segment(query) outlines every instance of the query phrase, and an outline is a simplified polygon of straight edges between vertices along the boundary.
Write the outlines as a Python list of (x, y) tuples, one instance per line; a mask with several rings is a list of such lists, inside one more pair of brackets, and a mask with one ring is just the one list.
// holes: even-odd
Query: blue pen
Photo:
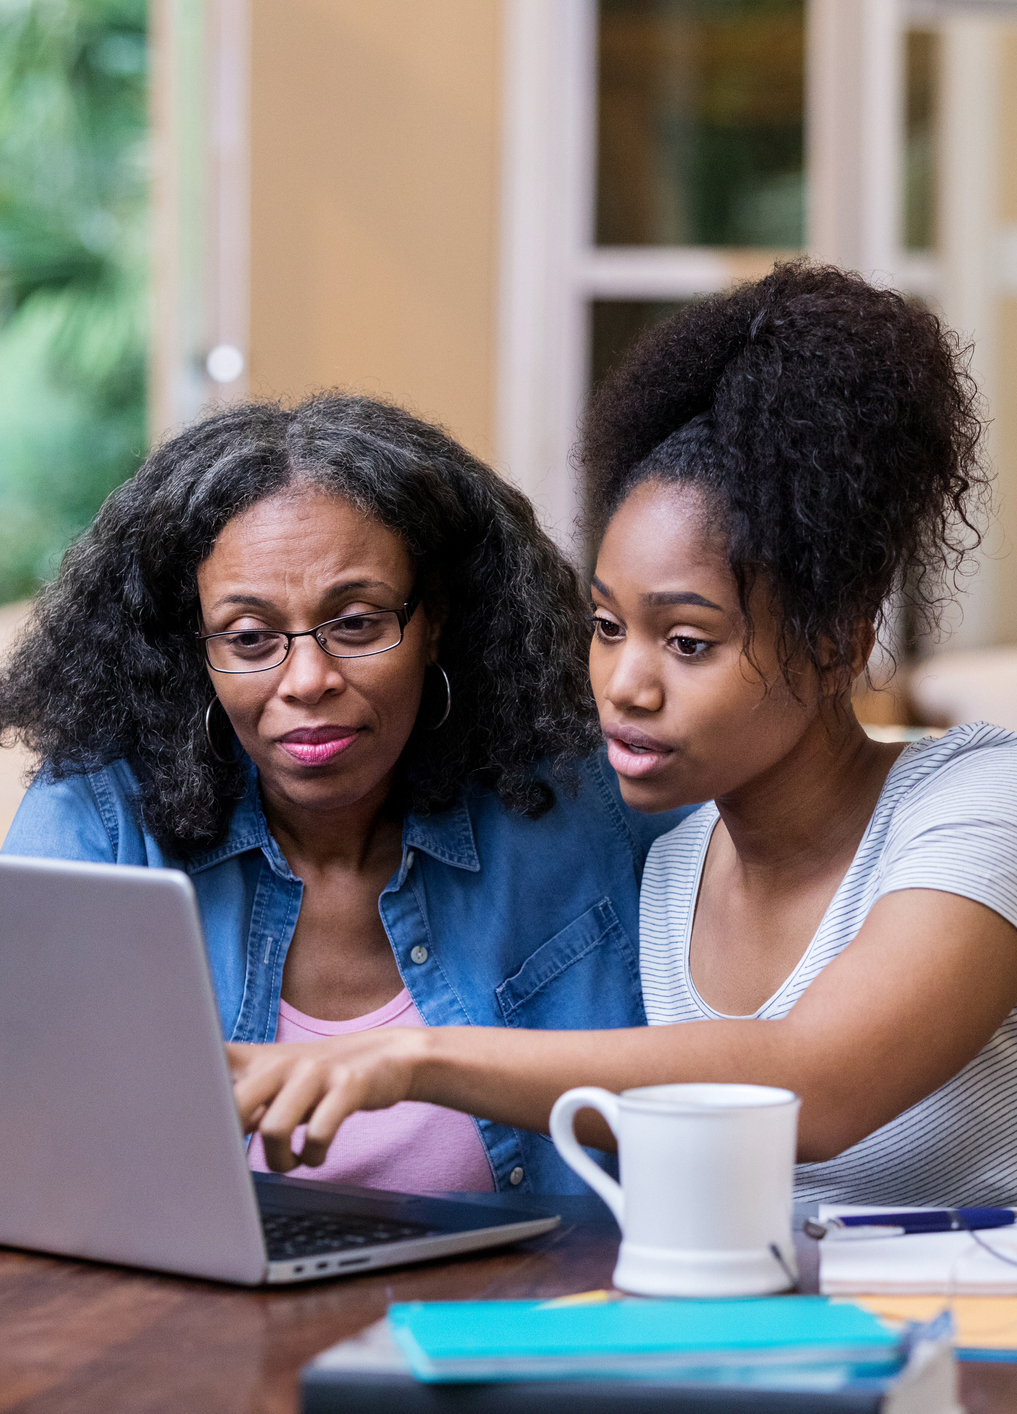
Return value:
[(979, 1230), (1013, 1225), (1017, 1216), (1017, 1210), (1009, 1208), (974, 1207), (936, 1210), (908, 1210), (895, 1212), (833, 1215), (821, 1222), (810, 1219), (803, 1224), (804, 1233), (816, 1239), (841, 1240)]

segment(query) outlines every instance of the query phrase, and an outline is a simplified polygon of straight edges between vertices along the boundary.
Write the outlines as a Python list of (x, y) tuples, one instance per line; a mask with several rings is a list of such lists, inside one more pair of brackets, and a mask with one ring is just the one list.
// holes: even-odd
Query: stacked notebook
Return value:
[(906, 1334), (856, 1305), (806, 1295), (731, 1301), (615, 1301), (589, 1306), (531, 1302), (411, 1303), (391, 1306), (387, 1318), (321, 1355), (303, 1373), (304, 1414), (359, 1414), (384, 1409), (389, 1414), (458, 1410), (494, 1414), (540, 1411), (624, 1414), (629, 1409), (665, 1408), (678, 1414), (709, 1410), (765, 1410), (795, 1413), (959, 1414), (948, 1326), (941, 1323)]

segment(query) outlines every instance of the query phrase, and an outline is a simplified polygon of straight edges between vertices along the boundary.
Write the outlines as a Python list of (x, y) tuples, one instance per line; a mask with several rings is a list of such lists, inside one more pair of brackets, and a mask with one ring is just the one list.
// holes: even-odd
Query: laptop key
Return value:
[(263, 1212), (262, 1221), (270, 1260), (288, 1260), (365, 1246), (395, 1242), (426, 1235), (433, 1230), (424, 1225), (355, 1215)]

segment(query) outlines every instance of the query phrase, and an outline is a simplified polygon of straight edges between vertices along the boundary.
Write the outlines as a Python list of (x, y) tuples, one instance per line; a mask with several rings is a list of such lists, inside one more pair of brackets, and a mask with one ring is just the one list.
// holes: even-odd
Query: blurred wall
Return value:
[(250, 385), (251, 393), (298, 397), (310, 388), (347, 385), (390, 397), (440, 422), (484, 458), (494, 455), (497, 246), (500, 127), (500, 0), (285, 0), (253, 0), (251, 23), (251, 244)]
[[(1001, 475), (998, 496), (1002, 535), (1000, 571), (997, 576), (996, 641), (1017, 645), (1017, 293), (1010, 292), (1000, 300), (998, 320), (998, 355), (996, 424), (998, 457)], [(1017, 34), (1011, 28), (1002, 43), (1001, 115), (999, 193), (999, 221), (1010, 242), (1017, 244)], [(1017, 265), (1016, 251), (1011, 254), (1012, 264)]]

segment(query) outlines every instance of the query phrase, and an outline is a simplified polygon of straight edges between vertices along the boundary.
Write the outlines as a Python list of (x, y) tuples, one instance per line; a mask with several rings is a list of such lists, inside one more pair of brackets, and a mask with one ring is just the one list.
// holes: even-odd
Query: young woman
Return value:
[[(225, 1037), (241, 1042), (307, 1043), (436, 1026), (630, 1026), (643, 1021), (636, 948), (639, 875), (649, 842), (673, 821), (640, 816), (620, 803), (613, 774), (592, 751), (599, 743), (586, 676), (582, 595), (574, 574), (538, 528), (528, 502), (441, 432), (390, 406), (337, 394), (290, 409), (261, 404), (224, 411), (167, 443), (111, 498), (42, 596), (19, 651), (0, 681), (0, 729), (19, 732), (43, 762), (3, 846), (6, 853), (186, 869), (198, 896)], [(420, 1103), (353, 1119), (317, 1176), (389, 1188), (568, 1190), (572, 1180), (551, 1146), (537, 1136)], [(265, 1166), (259, 1139), (251, 1163)]]
[[(976, 399), (955, 342), (928, 311), (846, 273), (797, 262), (760, 282), (698, 304), (653, 329), (597, 398), (586, 434), (586, 456), (605, 524), (593, 582), (591, 673), (608, 748), (628, 803), (647, 813), (710, 800), (651, 848), (641, 890), (641, 971), (649, 1028), (596, 1033), (500, 1033), (452, 1028), (322, 1044), (302, 1052), (232, 1047), (238, 1101), (247, 1126), (261, 1129), (272, 1164), (289, 1167), (294, 1126), (308, 1120), (303, 1158), (319, 1161), (346, 1114), (413, 1095), (513, 1125), (543, 1130), (556, 1095), (577, 1083), (622, 1088), (671, 1081), (742, 1081), (789, 1087), (801, 1096), (799, 1196), (884, 1203), (1015, 1203), (1017, 1187), (1017, 737), (982, 723), (904, 748), (870, 741), (852, 713), (851, 694), (891, 600), (934, 615), (937, 594), (962, 564), (986, 480), (979, 468)], [(611, 1142), (591, 1116), (586, 1141)]]

